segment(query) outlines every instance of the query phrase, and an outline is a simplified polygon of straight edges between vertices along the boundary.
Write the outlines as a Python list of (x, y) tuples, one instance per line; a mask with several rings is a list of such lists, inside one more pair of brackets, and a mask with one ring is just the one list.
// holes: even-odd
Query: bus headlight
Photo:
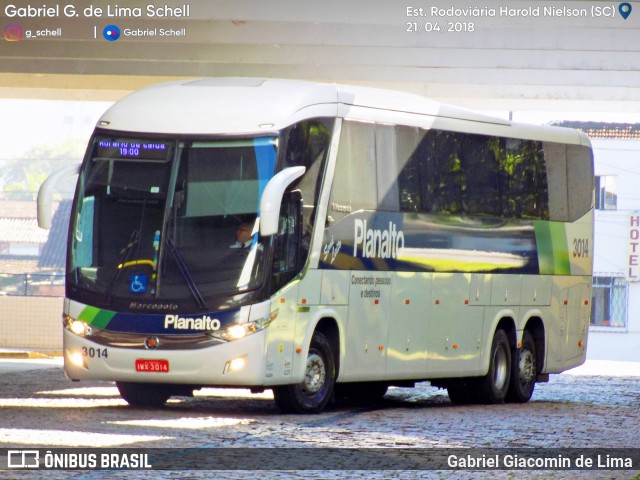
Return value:
[(234, 324), (216, 331), (211, 332), (210, 335), (216, 338), (226, 341), (230, 341), (237, 340), (258, 332), (266, 328), (277, 315), (277, 311), (266, 316), (246, 323), (238, 324)]
[(85, 322), (65, 316), (64, 321), (64, 326), (66, 329), (79, 336), (90, 336), (93, 332), (93, 327)]
[(232, 339), (238, 339), (242, 338), (247, 334), (247, 330), (244, 325), (241, 325), (237, 324), (227, 328), (227, 333), (231, 340)]

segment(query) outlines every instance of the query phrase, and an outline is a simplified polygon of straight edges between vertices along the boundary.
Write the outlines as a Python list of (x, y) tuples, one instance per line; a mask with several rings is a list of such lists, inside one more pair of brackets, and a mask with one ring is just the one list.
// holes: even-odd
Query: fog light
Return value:
[(224, 374), (240, 370), (246, 365), (246, 358), (244, 357), (238, 357), (226, 363), (224, 369)]
[(79, 352), (75, 352), (68, 355), (68, 358), (70, 362), (71, 363), (75, 366), (83, 368), (86, 368), (83, 355)]
[(230, 369), (233, 371), (239, 370), (243, 368), (244, 367), (246, 362), (244, 358), (236, 358), (230, 362)]

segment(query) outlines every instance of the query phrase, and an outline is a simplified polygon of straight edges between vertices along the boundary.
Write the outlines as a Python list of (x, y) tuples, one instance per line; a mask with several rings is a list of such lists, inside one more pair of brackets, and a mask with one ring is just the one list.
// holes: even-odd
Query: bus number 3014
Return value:
[(585, 238), (577, 238), (573, 240), (573, 258), (589, 257), (589, 240)]
[(101, 349), (99, 348), (88, 347), (83, 347), (82, 352), (85, 357), (87, 356), (91, 358), (97, 357), (98, 358), (108, 358), (108, 352), (106, 348)]

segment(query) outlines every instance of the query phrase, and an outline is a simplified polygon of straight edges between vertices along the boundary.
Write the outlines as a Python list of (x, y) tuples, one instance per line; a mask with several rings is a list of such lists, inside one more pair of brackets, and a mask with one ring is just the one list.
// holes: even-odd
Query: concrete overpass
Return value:
[[(24, 35), (44, 29), (60, 29), (62, 36), (24, 39), (19, 42), (0, 41), (0, 98), (41, 98), (115, 100), (142, 86), (170, 78), (210, 76), (259, 76), (297, 78), (380, 86), (413, 91), (432, 98), (472, 108), (496, 110), (568, 110), (640, 112), (640, 3), (625, 21), (614, 3), (569, 0), (565, 1), (458, 1), (328, 0), (314, 2), (286, 0), (239, 0), (139, 2), (93, 0), (94, 11), (86, 11), (87, 4), (72, 4), (75, 15), (63, 9), (69, 2), (47, 2), (47, 8), (57, 7), (58, 15), (21, 16), (5, 5), (43, 7), (42, 3), (19, 1), (4, 2), (0, 24), (20, 24)], [(110, 24), (137, 34), (110, 43), (102, 37), (103, 28)], [(147, 4), (153, 8), (169, 6), (162, 17), (148, 15)], [(158, 29), (172, 29), (185, 35), (160, 37)], [(96, 15), (95, 8), (102, 8), (102, 15)], [(593, 7), (610, 7), (606, 12)], [(157, 32), (152, 38), (143, 32)]]

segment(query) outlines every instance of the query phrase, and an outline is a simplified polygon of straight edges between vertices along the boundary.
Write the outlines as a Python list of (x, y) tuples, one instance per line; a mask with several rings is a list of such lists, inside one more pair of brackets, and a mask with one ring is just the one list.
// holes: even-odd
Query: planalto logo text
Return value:
[(220, 329), (221, 325), (220, 321), (217, 319), (213, 319), (207, 315), (195, 318), (189, 317), (181, 317), (178, 315), (169, 315), (165, 315), (164, 327), (165, 329), (182, 330), (199, 330), (216, 331)]
[(376, 229), (368, 229), (366, 220), (356, 219), (354, 223), (354, 246), (353, 255), (355, 258), (358, 254), (358, 247), (360, 247), (364, 258), (379, 258), (386, 259), (390, 258), (397, 259), (399, 249), (404, 248), (405, 240), (402, 230), (398, 231), (395, 223), (389, 221), (388, 229), (384, 230)]

